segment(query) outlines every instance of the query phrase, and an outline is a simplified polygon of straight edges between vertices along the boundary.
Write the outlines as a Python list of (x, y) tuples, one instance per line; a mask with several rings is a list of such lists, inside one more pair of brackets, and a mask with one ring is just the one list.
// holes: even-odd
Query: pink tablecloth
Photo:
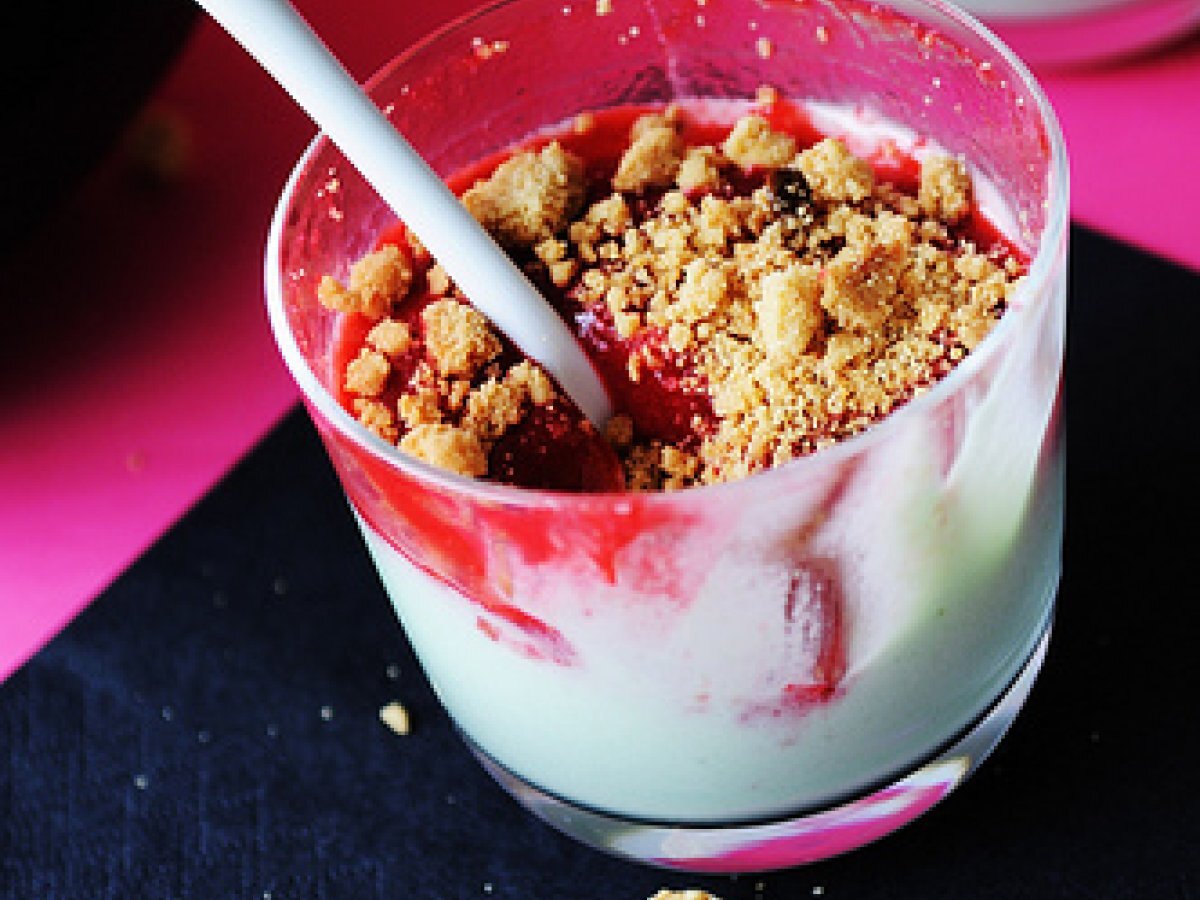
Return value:
[[(193, 158), (182, 181), (157, 193), (132, 188), (116, 161), (100, 172), (69, 210), (5, 276), (27, 296), (17, 329), (9, 332), (0, 398), (0, 680), (61, 628), (220, 477), (291, 404), (296, 395), (271, 342), (260, 297), (261, 256), (267, 222), (282, 181), (314, 129), (230, 40), (205, 21), (151, 105), (180, 116), (192, 132)], [(1074, 207), (1077, 220), (1200, 270), (1200, 232), (1193, 217), (1200, 201), (1194, 161), (1200, 157), (1200, 40), (1193, 39), (1165, 53), (1106, 68), (1044, 76), (1067, 133), (1074, 171)], [(356, 3), (353, 18), (337, 0), (309, 0), (300, 7), (361, 78), (428, 29), (474, 5), (472, 0), (446, 0), (439, 4)], [(72, 311), (65, 325), (56, 309)]]

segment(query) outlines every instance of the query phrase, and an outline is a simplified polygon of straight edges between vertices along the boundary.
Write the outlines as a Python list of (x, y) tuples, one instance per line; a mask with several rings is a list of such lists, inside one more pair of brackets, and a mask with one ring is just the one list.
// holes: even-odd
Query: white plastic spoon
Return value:
[(541, 295), (388, 120), (287, 0), (196, 0), (286, 90), (422, 242), (467, 297), (528, 356), (543, 365), (595, 426), (601, 427), (611, 413), (608, 397), (593, 367), (568, 328)]

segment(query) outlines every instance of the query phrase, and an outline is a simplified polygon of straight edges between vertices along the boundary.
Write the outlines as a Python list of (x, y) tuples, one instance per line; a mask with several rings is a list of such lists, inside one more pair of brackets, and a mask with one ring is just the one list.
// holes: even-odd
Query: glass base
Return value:
[(467, 743), (485, 768), (516, 800), (545, 822), (578, 841), (621, 857), (665, 868), (696, 873), (750, 873), (780, 869), (824, 859), (863, 846), (903, 826), (933, 806), (976, 769), (1006, 733), (1026, 699), (1043, 662), (1050, 635), (1049, 625), (1015, 680), (983, 717), (942, 751), (896, 781), (851, 801), (767, 823), (720, 826), (693, 826), (628, 820), (580, 807), (542, 791), (505, 769), (467, 738)]

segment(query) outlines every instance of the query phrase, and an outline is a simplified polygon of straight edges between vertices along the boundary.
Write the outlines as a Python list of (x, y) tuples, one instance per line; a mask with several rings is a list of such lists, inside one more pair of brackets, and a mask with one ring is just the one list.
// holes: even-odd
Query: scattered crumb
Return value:
[(383, 724), (397, 735), (406, 736), (411, 732), (411, 723), (410, 716), (406, 707), (398, 701), (391, 701), (383, 706), (379, 712), (379, 717)]
[(595, 9), (596, 15), (601, 17), (609, 15), (613, 11), (612, 0), (596, 0)]
[(705, 891), (697, 889), (673, 890), (661, 889), (648, 900), (719, 900), (721, 899)]
[(756, 52), (760, 58), (766, 60), (771, 58), (774, 52), (774, 44), (768, 37), (759, 37), (756, 42)]

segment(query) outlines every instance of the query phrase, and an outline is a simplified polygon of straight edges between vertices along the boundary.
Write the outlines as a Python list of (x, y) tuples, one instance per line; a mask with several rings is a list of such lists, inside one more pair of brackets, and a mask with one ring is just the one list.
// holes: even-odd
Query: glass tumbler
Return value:
[(1045, 651), (1059, 575), (1063, 496), (1060, 388), (1064, 335), (1068, 179), (1062, 138), (1046, 99), (1022, 64), (968, 15), (938, 0), (784, 2), (780, 0), (617, 0), (608, 12), (590, 0), (502, 0), (447, 26), (396, 58), (368, 83), (373, 97), (442, 177), (584, 111), (676, 100), (753, 98), (762, 84), (809, 108), (817, 122), (860, 143), (885, 134), (915, 152), (935, 144), (969, 161), (983, 211), (1030, 259), (1028, 275), (995, 331), (949, 376), (860, 436), (740, 482), (662, 494), (564, 494), (471, 481), (425, 465), (368, 434), (333, 398), (335, 316), (316, 301), (321, 275), (343, 276), (394, 217), (324, 137), (309, 146), (282, 194), (265, 257), (268, 305), (275, 336), (343, 484), (387, 592), (436, 693), (479, 761), (528, 809), (577, 839), (631, 859), (691, 871), (758, 871), (794, 865), (852, 849), (902, 826), (944, 796), (987, 755), (1023, 704)]

